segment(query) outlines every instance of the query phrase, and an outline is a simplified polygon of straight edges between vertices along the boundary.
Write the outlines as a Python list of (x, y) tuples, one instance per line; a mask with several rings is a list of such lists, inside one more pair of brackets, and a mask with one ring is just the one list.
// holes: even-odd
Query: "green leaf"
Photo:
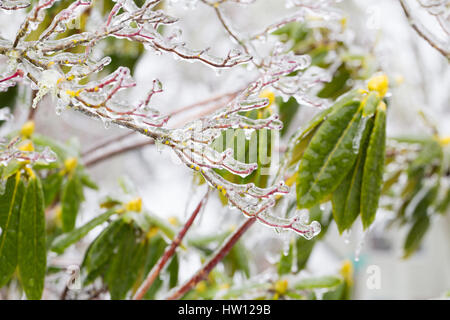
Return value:
[(350, 72), (346, 67), (345, 63), (342, 63), (336, 71), (333, 77), (332, 81), (325, 83), (324, 87), (321, 90), (317, 95), (318, 97), (323, 98), (328, 98), (335, 99), (335, 98), (349, 89), (349, 86), (347, 85), (347, 81), (351, 76)]
[(33, 300), (37, 300), (41, 298), (44, 286), (44, 281), (46, 269), (46, 246), (44, 198), (41, 182), (36, 176), (32, 176), (29, 181), (24, 193), (20, 214), (18, 245), (18, 262), (20, 281), (28, 299)]
[[(86, 268), (87, 272), (90, 273), (94, 272), (97, 277), (99, 275), (95, 272), (102, 268), (106, 264), (108, 260), (113, 254), (114, 251), (118, 244), (117, 238), (118, 240), (120, 238), (120, 234), (124, 228), (125, 224), (122, 219), (118, 219), (114, 221), (106, 228), (100, 234), (91, 244), (86, 252), (82, 266)], [(88, 275), (88, 279), (93, 280), (96, 278)]]
[(315, 289), (322, 288), (333, 288), (338, 286), (342, 282), (342, 278), (335, 276), (323, 276), (321, 277), (307, 278), (293, 284), (293, 288), (297, 289), (298, 290)]
[(385, 156), (386, 134), (386, 109), (384, 103), (380, 103), (377, 108), (374, 125), (367, 150), (366, 159), (364, 164), (364, 168), (361, 191), (361, 216), (364, 229), (367, 229), (374, 220), (378, 205), (383, 179)]
[(0, 197), (0, 226), (2, 231), (0, 238), (0, 288), (7, 283), (16, 269), (18, 256), (18, 234), (20, 211), (24, 190), (24, 185), (20, 178), (20, 173), (15, 176), (8, 179), (4, 193)]
[(131, 270), (133, 269), (137, 251), (139, 251), (139, 244), (136, 243), (136, 237), (134, 224), (126, 224), (124, 231), (121, 233), (121, 237), (117, 240), (120, 242), (117, 253), (110, 257), (111, 263), (104, 280), (108, 285), (109, 291), (111, 295), (111, 299), (116, 300), (124, 299), (127, 293), (132, 286), (136, 276), (136, 270)]
[(45, 206), (47, 207), (51, 205), (54, 201), (59, 192), (60, 192), (63, 179), (63, 176), (58, 172), (57, 172), (48, 176), (44, 179), (42, 181), (43, 188), (45, 201)]
[(298, 270), (302, 270), (305, 268), (313, 249), (316, 243), (316, 238), (314, 238), (310, 240), (308, 240), (302, 237), (298, 237), (297, 242), (296, 240), (297, 250), (297, 264)]
[(74, 229), (77, 215), (80, 207), (81, 202), (84, 200), (83, 191), (83, 187), (79, 179), (78, 175), (74, 174), (69, 177), (66, 183), (63, 188), (61, 199), (62, 209), (62, 228), (64, 232), (68, 232)]
[(373, 126), (373, 118), (365, 118), (367, 122), (361, 140), (359, 153), (356, 162), (354, 166), (334, 192), (332, 197), (333, 217), (338, 227), (340, 234), (345, 230), (350, 228), (360, 212), (361, 187), (366, 156), (366, 151)]
[(45, 147), (48, 146), (57, 156), (58, 161), (60, 162), (69, 157), (78, 157), (78, 150), (76, 150), (70, 146), (61, 143), (53, 140), (45, 136), (36, 133), (35, 132), (31, 138), (32, 142), (37, 146)]
[(176, 286), (178, 282), (179, 265), (179, 261), (178, 256), (179, 255), (175, 254), (172, 259), (168, 267), (169, 277), (169, 288), (172, 288)]
[(340, 183), (351, 168), (357, 156), (355, 150), (355, 145), (361, 137), (358, 134), (361, 129), (361, 120), (360, 101), (356, 99), (352, 99), (347, 104), (340, 104), (333, 106), (333, 110), (319, 128), (306, 149), (300, 162), (297, 178), (297, 204), (299, 208), (309, 208), (319, 203), (331, 193)]
[(59, 254), (63, 253), (66, 248), (78, 241), (91, 231), (91, 230), (107, 221), (112, 215), (116, 213), (116, 209), (111, 209), (87, 222), (86, 224), (76, 229), (75, 229), (68, 233), (63, 234), (58, 237), (53, 241), (51, 250)]
[(430, 225), (430, 220), (428, 216), (424, 216), (416, 221), (408, 233), (406, 240), (404, 244), (404, 254), (403, 258), (407, 258), (413, 254), (419, 247), (422, 240), (428, 229)]
[(289, 249), (287, 254), (282, 253), (278, 266), (278, 274), (281, 275), (287, 274), (291, 273), (293, 262), (294, 256), (293, 252), (294, 242), (289, 243)]
[(329, 226), (332, 220), (331, 212), (324, 213), (319, 205), (312, 207), (309, 211), (310, 217), (310, 221), (319, 221), (321, 225), (321, 231), (319, 235), (310, 240), (308, 240), (302, 237), (298, 237), (296, 240), (296, 251), (297, 271), (303, 270), (305, 268), (313, 249), (315, 245), (320, 239), (324, 238), (327, 232)]
[(294, 97), (290, 97), (285, 103), (281, 97), (277, 97), (276, 99), (276, 103), (279, 107), (279, 113), (280, 119), (283, 123), (283, 127), (280, 132), (281, 136), (284, 136), (285, 134), (288, 130), (292, 121), (300, 106), (296, 99)]
[(363, 117), (370, 117), (374, 115), (380, 102), (380, 97), (378, 93), (376, 92), (370, 92), (365, 98), (363, 101)]
[(248, 277), (250, 276), (249, 263), (248, 258), (248, 254), (247, 250), (242, 242), (238, 241), (229, 252), (224, 261), (227, 263), (231, 270), (231, 276), (237, 271), (241, 271)]
[(98, 185), (92, 180), (90, 176), (84, 173), (81, 173), (80, 176), (80, 180), (83, 185), (89, 188), (94, 190), (98, 190)]

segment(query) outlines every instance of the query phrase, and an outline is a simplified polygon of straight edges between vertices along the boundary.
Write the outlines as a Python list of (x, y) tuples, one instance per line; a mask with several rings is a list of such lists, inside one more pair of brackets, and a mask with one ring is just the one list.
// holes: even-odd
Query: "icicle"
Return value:
[(342, 235), (344, 240), (344, 242), (347, 246), (350, 242), (351, 232), (351, 230), (345, 230)]
[(365, 239), (370, 229), (368, 230), (363, 231), (363, 233), (360, 240), (358, 242), (355, 249), (354, 257), (354, 261), (358, 262), (359, 260), (360, 254), (362, 250), (363, 246), (365, 242)]

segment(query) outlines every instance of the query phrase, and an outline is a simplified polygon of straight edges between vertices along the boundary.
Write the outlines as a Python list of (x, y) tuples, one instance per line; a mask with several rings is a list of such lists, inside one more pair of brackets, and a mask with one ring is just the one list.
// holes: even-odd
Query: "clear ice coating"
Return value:
[(0, 0), (0, 9), (7, 10), (17, 10), (29, 7), (30, 5), (30, 1), (28, 0)]
[[(234, 184), (221, 177), (216, 170), (225, 170), (245, 178), (257, 169), (257, 163), (246, 163), (239, 161), (230, 148), (220, 152), (216, 151), (211, 144), (228, 129), (243, 129), (247, 140), (258, 130), (281, 130), (283, 125), (277, 114), (272, 114), (266, 118), (254, 119), (244, 116), (247, 112), (264, 108), (269, 105), (269, 99), (260, 97), (262, 90), (269, 87), (284, 99), (294, 96), (300, 103), (323, 107), (327, 102), (311, 97), (309, 91), (315, 84), (330, 80), (330, 74), (319, 68), (310, 66), (311, 58), (307, 55), (296, 55), (288, 48), (288, 44), (267, 41), (268, 55), (260, 57), (254, 42), (270, 38), (273, 30), (292, 21), (306, 21), (313, 14), (323, 20), (335, 19), (338, 13), (329, 5), (334, 1), (290, 1), (296, 12), (291, 16), (269, 26), (255, 36), (241, 35), (231, 25), (232, 19), (223, 16), (220, 7), (221, 3), (205, 2), (216, 10), (223, 26), (234, 43), (228, 51), (220, 56), (212, 55), (209, 47), (201, 49), (190, 49), (184, 40), (183, 32), (175, 24), (179, 20), (156, 8), (161, 0), (146, 0), (140, 7), (132, 0), (116, 0), (110, 12), (104, 18), (94, 10), (83, 32), (66, 36), (65, 32), (80, 15), (92, 5), (90, 0), (76, 0), (60, 11), (35, 41), (27, 41), (28, 34), (37, 28), (46, 16), (46, 10), (54, 5), (57, 0), (41, 0), (28, 12), (13, 41), (0, 39), (0, 53), (8, 58), (7, 70), (0, 73), (0, 91), (5, 90), (24, 78), (28, 80), (34, 90), (39, 90), (31, 106), (37, 107), (40, 100), (48, 93), (56, 99), (55, 108), (56, 115), (68, 108), (72, 108), (92, 117), (100, 119), (106, 129), (115, 124), (141, 133), (154, 139), (157, 146), (171, 148), (182, 163), (203, 175), (210, 186), (220, 191), (228, 200), (230, 206), (239, 210), (246, 216), (257, 218), (259, 222), (279, 230), (291, 230), (309, 239), (320, 231), (320, 225), (316, 222), (309, 223), (302, 215), (287, 219), (277, 217), (271, 211), (278, 196), (289, 193), (289, 188), (282, 182), (261, 189), (252, 183)], [(218, 74), (224, 69), (246, 64), (256, 79), (240, 92), (223, 108), (179, 128), (171, 129), (166, 127), (169, 117), (162, 114), (152, 106), (152, 96), (163, 91), (163, 84), (157, 78), (150, 84), (147, 95), (135, 106), (126, 99), (126, 91), (136, 85), (128, 68), (120, 67), (110, 74), (102, 78), (89, 76), (101, 72), (112, 60), (108, 57), (98, 57), (95, 46), (107, 36), (141, 43), (155, 54), (168, 54), (176, 59), (202, 63), (210, 67)], [(10, 160), (51, 162), (55, 160), (55, 155), (49, 148), (38, 152), (24, 152), (17, 149), (18, 139), (0, 144), (0, 162), (6, 165)], [(10, 10), (26, 7), (30, 3), (19, 0), (0, 0), (0, 8)], [(193, 8), (199, 0), (181, 0), (171, 2)], [(243, 6), (251, 4), (255, 0), (228, 0)], [(70, 52), (75, 47), (83, 47), (86, 51), (76, 53)], [(167, 31), (164, 35), (158, 31), (163, 24)], [(6, 112), (0, 116), (8, 120)]]
[(32, 162), (36, 162), (46, 164), (56, 161), (57, 157), (55, 153), (48, 147), (45, 147), (41, 152), (33, 151), (23, 151), (18, 148), (20, 142), (20, 138), (16, 137), (8, 141), (4, 137), (0, 142), (0, 166), (5, 166), (9, 164), (13, 160), (22, 162), (25, 161)]

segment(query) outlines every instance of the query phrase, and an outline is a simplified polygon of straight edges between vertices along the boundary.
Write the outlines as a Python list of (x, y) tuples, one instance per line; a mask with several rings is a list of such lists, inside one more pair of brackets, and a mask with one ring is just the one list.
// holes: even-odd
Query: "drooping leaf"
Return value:
[(321, 232), (317, 236), (310, 240), (308, 240), (302, 237), (298, 237), (296, 240), (296, 253), (297, 267), (297, 271), (303, 270), (305, 268), (313, 249), (315, 245), (320, 239), (324, 238), (327, 232), (329, 226), (332, 220), (332, 216), (331, 213), (327, 214), (326, 215), (319, 205), (312, 207), (309, 211), (310, 217), (310, 221), (319, 221), (321, 225)]
[(428, 216), (424, 216), (416, 221), (409, 231), (406, 239), (404, 245), (404, 254), (403, 258), (407, 258), (413, 254), (419, 247), (423, 238), (427, 231), (430, 225), (430, 220)]
[(74, 174), (68, 177), (68, 179), (66, 183), (63, 188), (61, 199), (62, 209), (62, 228), (64, 232), (68, 232), (74, 229), (77, 215), (80, 207), (81, 202), (84, 200), (83, 191), (83, 187), (79, 179), (78, 175)]
[(365, 160), (366, 158), (366, 151), (373, 126), (373, 118), (367, 118), (367, 123), (362, 136), (359, 153), (356, 162), (354, 166), (334, 192), (332, 197), (333, 215), (335, 221), (338, 227), (340, 234), (345, 230), (350, 228), (360, 212), (361, 187)]
[(117, 219), (101, 232), (99, 236), (92, 242), (87, 251), (83, 260), (82, 267), (85, 267), (88, 273), (88, 277), (85, 281), (86, 284), (98, 277), (104, 269), (118, 244), (117, 238), (118, 240), (120, 238), (120, 234), (124, 228), (125, 224), (122, 219)]
[(63, 253), (66, 248), (78, 241), (91, 231), (91, 230), (107, 221), (112, 215), (116, 213), (116, 209), (111, 209), (87, 222), (86, 224), (78, 228), (71, 231), (72, 232), (62, 234), (53, 241), (51, 250), (59, 254)]
[(98, 190), (98, 185), (93, 181), (89, 175), (82, 172), (80, 175), (80, 180), (82, 184), (82, 185), (94, 190)]
[(104, 280), (107, 284), (111, 295), (111, 299), (115, 300), (124, 299), (127, 293), (131, 288), (133, 284), (133, 276), (136, 276), (135, 272), (136, 270), (131, 271), (135, 257), (136, 259), (136, 254), (139, 248), (139, 243), (137, 243), (136, 232), (133, 224), (127, 224), (125, 226), (120, 238), (118, 239), (119, 243), (117, 253), (110, 257), (111, 263)]
[(297, 268), (298, 270), (302, 270), (305, 268), (313, 249), (317, 241), (315, 237), (314, 239), (308, 240), (302, 237), (298, 237), (297, 242), (296, 240), (297, 250)]
[(0, 227), (2, 231), (0, 238), (0, 288), (7, 283), (16, 269), (18, 256), (18, 234), (20, 211), (24, 190), (24, 186), (19, 173), (14, 177), (10, 177), (6, 183), (5, 191), (0, 197)]
[(378, 105), (375, 117), (373, 130), (370, 136), (370, 140), (367, 149), (366, 159), (364, 164), (364, 168), (361, 191), (361, 216), (364, 229), (368, 228), (373, 221), (378, 207), (378, 203), (381, 192), (381, 190), (383, 179), (385, 155), (386, 135), (386, 105), (382, 102)]
[(37, 300), (41, 298), (44, 286), (44, 281), (46, 269), (46, 243), (45, 224), (44, 197), (41, 183), (38, 177), (34, 176), (30, 178), (24, 194), (20, 214), (18, 245), (18, 262), (20, 281), (28, 299), (33, 300)]
[(309, 208), (319, 203), (332, 192), (340, 183), (351, 168), (357, 156), (357, 152), (355, 152), (355, 144), (359, 145), (360, 133), (361, 120), (360, 101), (352, 98), (348, 104), (339, 104), (333, 108), (333, 110), (319, 128), (306, 149), (300, 162), (297, 179), (297, 204), (299, 208)]

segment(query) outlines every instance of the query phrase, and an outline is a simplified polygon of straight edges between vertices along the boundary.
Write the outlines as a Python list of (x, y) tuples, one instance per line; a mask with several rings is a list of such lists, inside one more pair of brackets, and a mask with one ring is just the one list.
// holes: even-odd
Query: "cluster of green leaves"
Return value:
[[(383, 194), (395, 201), (400, 199), (400, 204), (389, 205), (386, 209), (396, 211), (394, 222), (401, 226), (406, 226), (409, 230), (404, 243), (404, 258), (409, 257), (418, 249), (429, 227), (433, 216), (448, 213), (450, 204), (450, 188), (448, 184), (442, 183), (443, 178), (448, 180), (449, 168), (448, 157), (445, 157), (444, 145), (437, 137), (409, 138), (393, 138), (394, 143), (388, 151), (387, 161), (394, 169), (390, 171), (383, 187)], [(403, 175), (406, 183), (401, 182)]]
[[(44, 280), (47, 268), (46, 263), (47, 250), (53, 238), (59, 234), (73, 229), (80, 206), (84, 199), (84, 187), (97, 188), (84, 171), (83, 167), (77, 161), (77, 148), (72, 144), (63, 145), (39, 135), (32, 134), (32, 124), (27, 122), (28, 130), (22, 129), (22, 133), (13, 133), (12, 137), (22, 134), (22, 141), (18, 147), (27, 150), (42, 150), (46, 147), (51, 147), (57, 155), (57, 161), (50, 163), (31, 163), (15, 161), (11, 161), (5, 166), (0, 166), (0, 179), (6, 182), (5, 190), (0, 196), (0, 226), (2, 230), (0, 238), (0, 288), (9, 283), (17, 270), (17, 277), (24, 291), (29, 299), (37, 299), (41, 297), (44, 286)], [(61, 215), (57, 215), (52, 221), (46, 221), (46, 215), (50, 214), (51, 208), (61, 207)]]
[[(152, 268), (163, 254), (174, 234), (170, 226), (146, 212), (137, 212), (125, 207), (117, 201), (116, 205), (79, 228), (74, 230), (55, 239), (52, 250), (61, 254), (68, 247), (78, 241), (97, 226), (107, 223), (106, 228), (90, 243), (89, 247), (85, 253), (82, 268), (84, 276), (83, 282), (86, 287), (97, 279), (101, 278), (103, 285), (107, 287), (112, 299), (125, 299), (128, 293), (134, 293)], [(172, 288), (177, 284), (179, 264), (178, 254), (174, 254), (165, 272), (169, 275), (168, 287)], [(163, 284), (162, 275), (159, 276), (145, 296), (145, 299), (152, 299)]]
[(296, 137), (291, 151), (287, 153), (289, 167), (299, 165), (296, 173), (297, 203), (298, 208), (310, 208), (324, 202), (331, 201), (333, 206), (333, 217), (340, 232), (349, 229), (360, 213), (365, 229), (373, 222), (378, 205), (384, 169), (386, 112), (385, 104), (381, 101), (378, 93), (373, 91), (366, 93), (360, 90), (354, 90), (339, 98), (333, 106), (318, 114)]

